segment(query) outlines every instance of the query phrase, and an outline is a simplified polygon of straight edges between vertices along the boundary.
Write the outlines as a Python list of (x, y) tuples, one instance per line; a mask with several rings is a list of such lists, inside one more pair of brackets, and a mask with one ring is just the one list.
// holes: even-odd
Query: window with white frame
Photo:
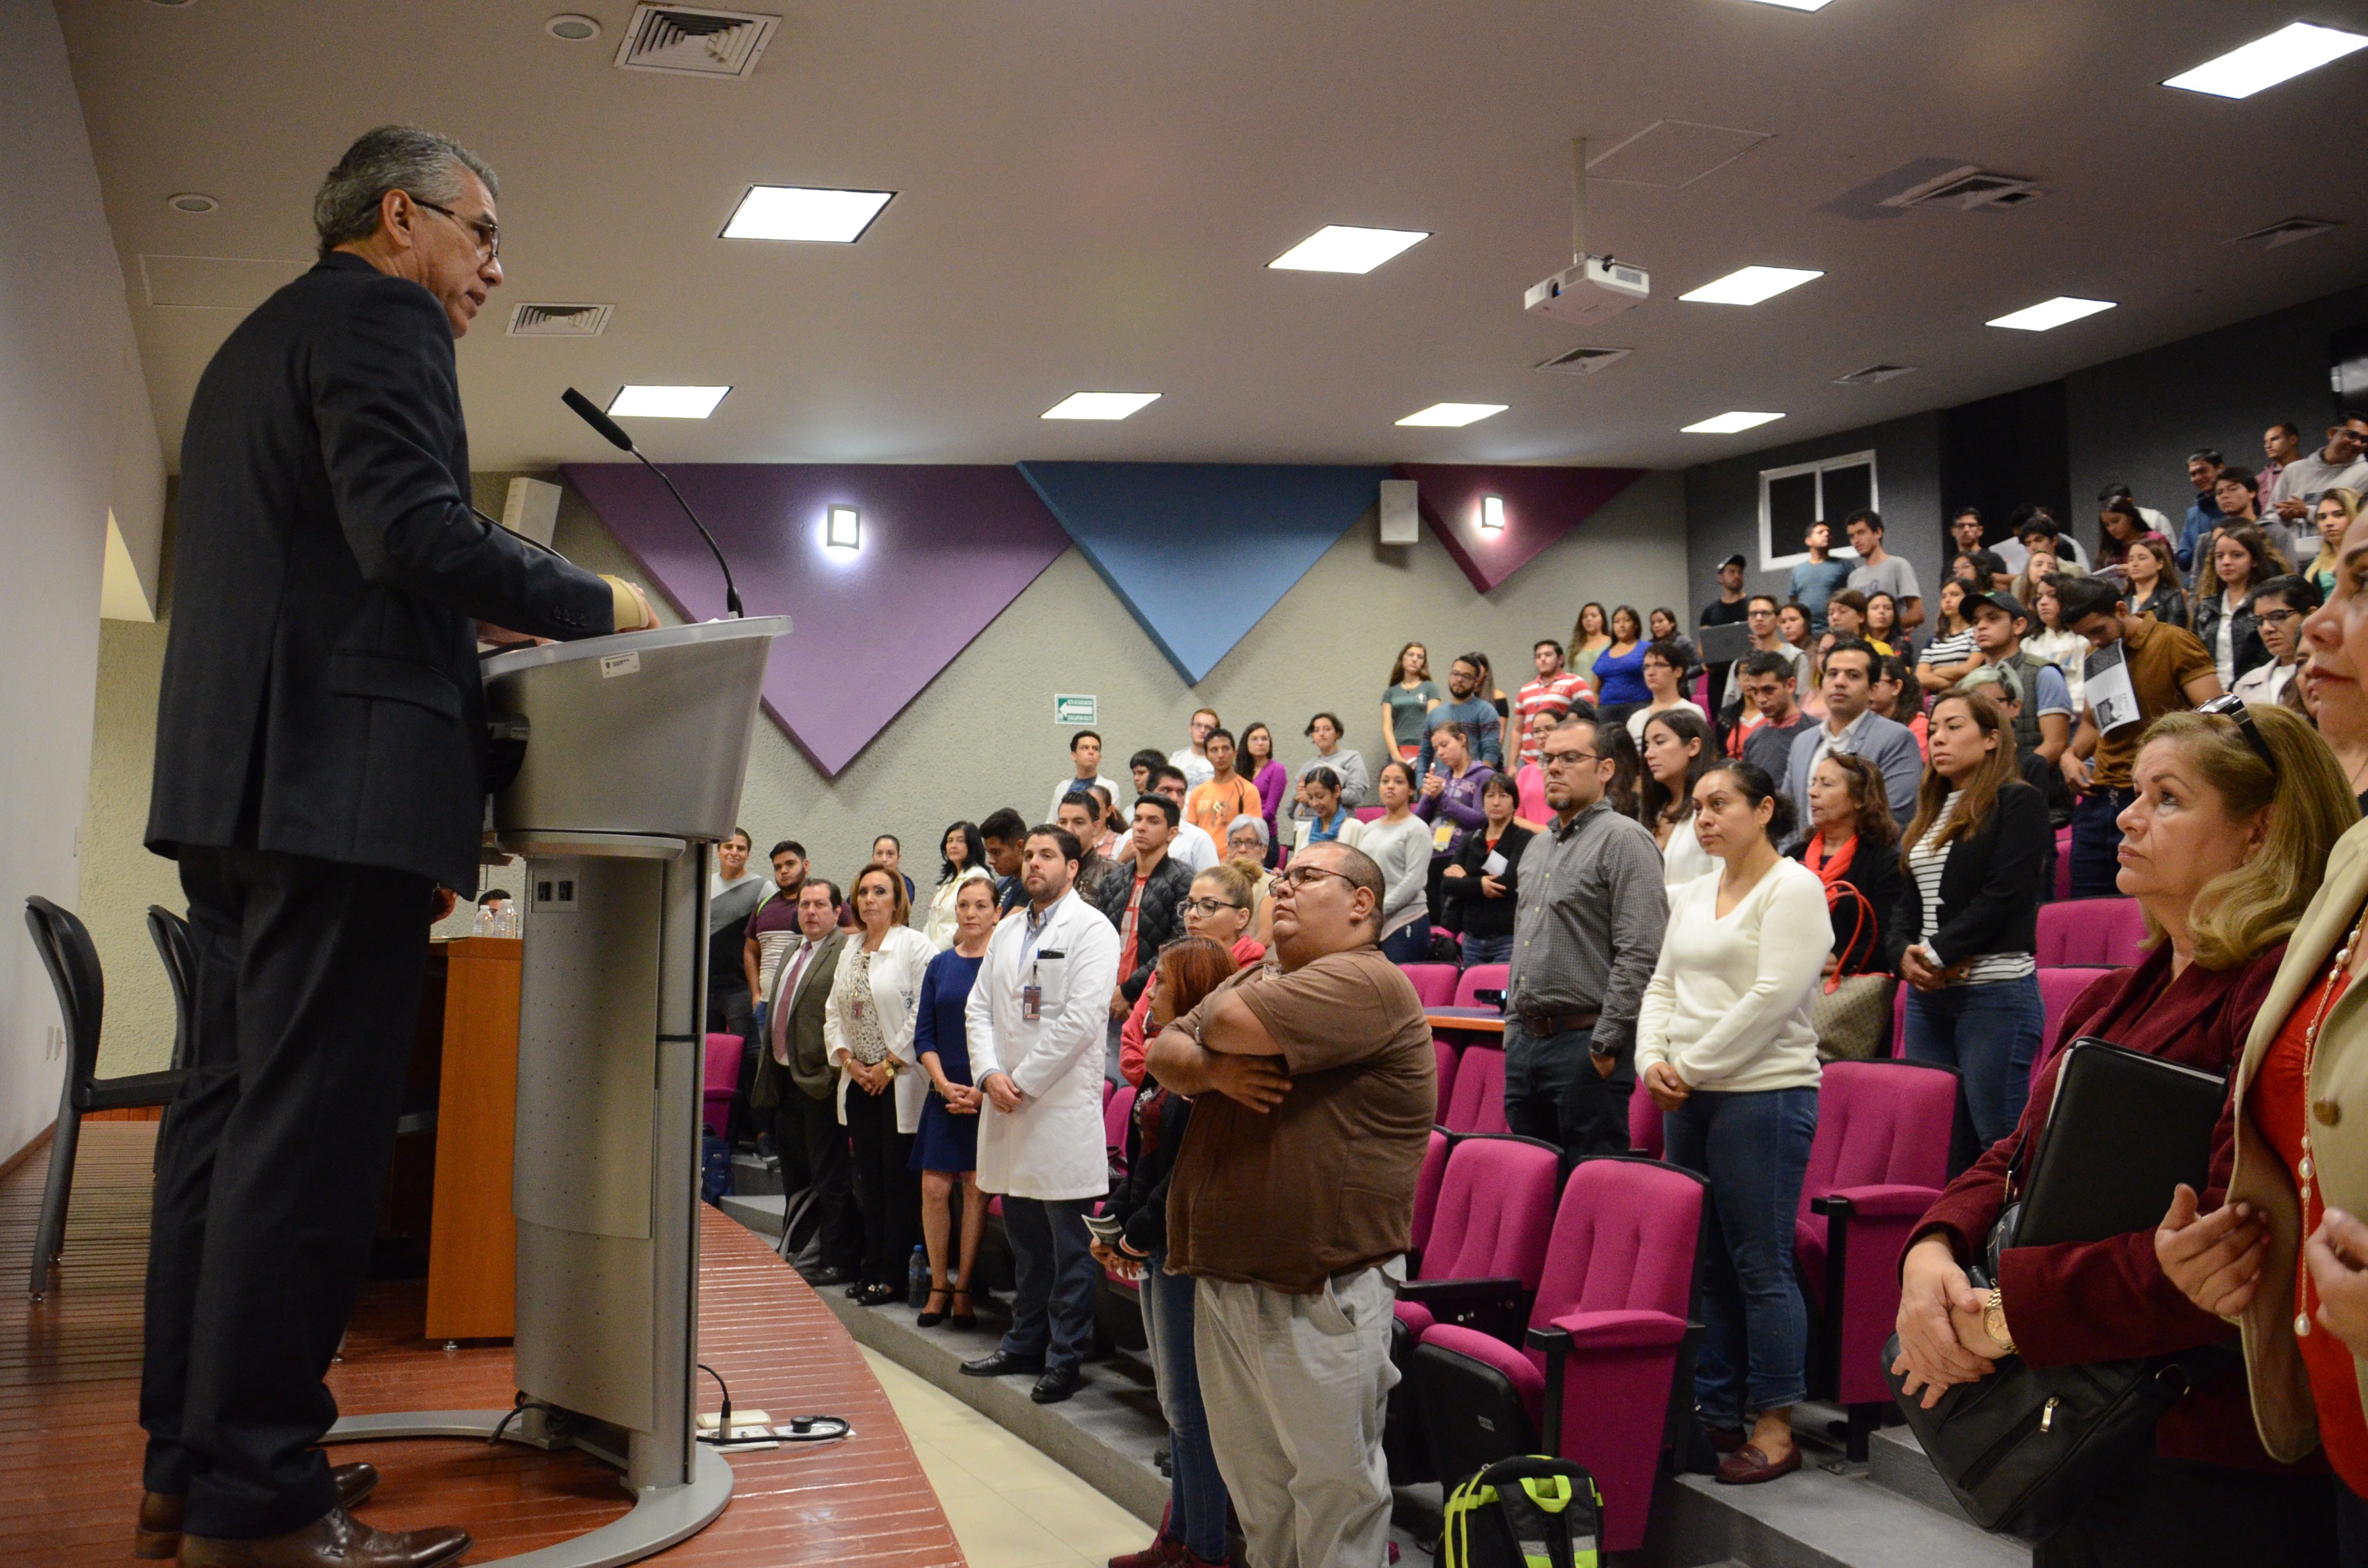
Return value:
[(1812, 522), (1826, 521), (1834, 528), (1831, 553), (1835, 559), (1857, 559), (1841, 532), (1841, 520), (1859, 509), (1879, 509), (1875, 452), (1866, 450), (1764, 471), (1759, 473), (1759, 513), (1760, 569), (1781, 570), (1808, 560), (1804, 537)]

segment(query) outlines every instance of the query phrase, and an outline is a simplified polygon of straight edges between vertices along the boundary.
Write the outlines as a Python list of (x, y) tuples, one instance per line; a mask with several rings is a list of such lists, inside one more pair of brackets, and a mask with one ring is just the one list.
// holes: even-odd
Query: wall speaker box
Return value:
[(502, 521), (506, 528), (548, 547), (552, 541), (562, 493), (562, 486), (521, 476), (509, 482)]
[(1417, 542), (1419, 532), (1417, 482), (1404, 480), (1386, 480), (1379, 483), (1379, 541), (1386, 545), (1409, 545)]

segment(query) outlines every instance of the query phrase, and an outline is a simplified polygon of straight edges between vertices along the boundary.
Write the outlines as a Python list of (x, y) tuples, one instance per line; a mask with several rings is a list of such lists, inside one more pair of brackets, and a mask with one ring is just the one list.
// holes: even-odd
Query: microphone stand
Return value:
[(609, 415), (572, 386), (563, 393), (563, 402), (606, 440), (636, 459), (662, 482), (710, 549), (723, 577), (728, 613), (736, 619), (745, 615), (729, 564), (713, 537), (666, 472), (638, 450), (629, 434), (614, 422)]

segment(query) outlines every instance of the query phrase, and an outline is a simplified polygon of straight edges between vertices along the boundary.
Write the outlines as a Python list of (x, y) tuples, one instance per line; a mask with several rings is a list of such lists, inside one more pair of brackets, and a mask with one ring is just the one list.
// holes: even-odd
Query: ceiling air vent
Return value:
[(511, 336), (556, 337), (578, 338), (598, 336), (605, 330), (614, 307), (609, 304), (519, 303), (515, 309), (507, 334)]
[(1964, 165), (1923, 182), (1884, 200), (1881, 205), (1895, 208), (1942, 207), (1965, 211), (2002, 210), (2027, 203), (2044, 194), (2032, 181), (1981, 169), (1975, 165)]
[(1912, 372), (1915, 368), (1889, 363), (1875, 363), (1834, 378), (1836, 384), (1858, 386), (1874, 385)]
[(673, 5), (643, 4), (635, 7), (614, 62), (620, 69), (717, 78), (745, 78), (752, 74), (780, 20), (779, 17)]
[(1554, 372), (1577, 375), (1590, 374), (1626, 358), (1634, 351), (1627, 348), (1581, 347), (1572, 349), (1539, 363), (1535, 368)]
[(2271, 250), (2326, 233), (2341, 225), (2338, 222), (2305, 217), (2293, 217), (2237, 237), (2226, 243), (2248, 244), (2262, 250)]

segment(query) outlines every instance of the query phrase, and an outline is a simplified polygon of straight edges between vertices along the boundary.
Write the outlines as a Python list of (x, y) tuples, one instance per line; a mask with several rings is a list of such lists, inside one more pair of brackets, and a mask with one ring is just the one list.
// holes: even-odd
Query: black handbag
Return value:
[[(2190, 1392), (2237, 1362), (2237, 1352), (2228, 1346), (2211, 1346), (2167, 1356), (2036, 1369), (2016, 1357), (2006, 1358), (1987, 1379), (1949, 1388), (1930, 1410), (1902, 1391), (1904, 1377), (1892, 1370), (1901, 1353), (1896, 1333), (1883, 1349), (1884, 1374), (1910, 1429), (1966, 1515), (1983, 1529), (2041, 1540), (2068, 1520), (2093, 1492), (2096, 1476), (2146, 1451), (2157, 1420)], [(2021, 1210), (2013, 1198), (2025, 1151), (2020, 1142), (2008, 1170), (2009, 1202), (1993, 1230), (1985, 1263), (1967, 1271), (1975, 1290), (1989, 1290), (2000, 1252), (2011, 1246)]]

